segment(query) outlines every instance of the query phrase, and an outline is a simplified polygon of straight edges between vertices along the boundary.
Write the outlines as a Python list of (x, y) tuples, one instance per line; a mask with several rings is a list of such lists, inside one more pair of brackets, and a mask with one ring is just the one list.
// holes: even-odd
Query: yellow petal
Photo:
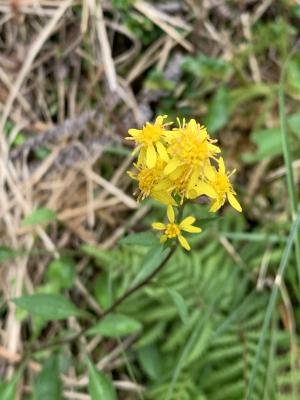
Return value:
[(222, 204), (217, 198), (212, 204), (210, 210), (208, 211), (213, 212), (217, 212), (222, 205)]
[(202, 229), (199, 227), (191, 225), (186, 225), (188, 226), (182, 227), (182, 231), (183, 230), (190, 233), (198, 233), (202, 232)]
[(175, 215), (174, 210), (172, 206), (168, 206), (167, 209), (167, 216), (170, 223), (174, 223), (175, 221)]
[(162, 125), (165, 118), (166, 120), (167, 116), (167, 115), (161, 115), (157, 116), (157, 117), (155, 121), (155, 125)]
[(225, 166), (224, 161), (222, 157), (221, 156), (218, 162), (219, 164), (219, 172), (222, 172), (220, 173), (225, 174)]
[(205, 195), (212, 198), (216, 198), (217, 196), (216, 192), (212, 186), (207, 183), (199, 181), (194, 189), (197, 191), (198, 195), (198, 196), (203, 195)]
[(172, 159), (171, 162), (170, 160), (164, 170), (164, 174), (167, 175), (168, 175), (174, 171), (175, 171), (176, 168), (180, 165), (180, 161), (177, 159)]
[(171, 194), (162, 191), (162, 192), (153, 191), (152, 193), (151, 191), (151, 197), (156, 200), (168, 206), (172, 206), (170, 205), (176, 206), (177, 204), (176, 202), (171, 195)]
[(188, 186), (188, 190), (192, 189), (196, 184), (199, 176), (199, 172), (198, 170), (194, 170), (189, 180)]
[(230, 192), (227, 193), (228, 200), (231, 206), (239, 212), (242, 212), (242, 208), (240, 204), (234, 195)]
[(164, 230), (166, 227), (166, 225), (162, 223), (158, 222), (154, 222), (156, 223), (152, 223), (152, 228), (158, 230)]
[(157, 151), (161, 158), (163, 160), (167, 162), (169, 161), (169, 157), (167, 151), (165, 147), (161, 142), (157, 142), (156, 145)]
[(129, 129), (128, 132), (131, 136), (136, 137), (140, 135), (141, 130), (135, 129)]
[(204, 168), (204, 174), (207, 179), (211, 181), (214, 181), (215, 180), (216, 172), (214, 168), (210, 164), (206, 164)]
[(180, 228), (184, 229), (185, 226), (192, 225), (195, 221), (197, 219), (193, 218), (195, 217), (189, 216), (184, 219), (183, 219), (179, 225)]
[(188, 252), (190, 249), (190, 248), (189, 244), (185, 238), (181, 235), (180, 236), (179, 234), (178, 239), (182, 247), (186, 249)]
[(152, 168), (154, 167), (156, 163), (157, 157), (155, 149), (153, 145), (149, 145), (147, 148), (146, 153), (146, 163), (148, 168)]

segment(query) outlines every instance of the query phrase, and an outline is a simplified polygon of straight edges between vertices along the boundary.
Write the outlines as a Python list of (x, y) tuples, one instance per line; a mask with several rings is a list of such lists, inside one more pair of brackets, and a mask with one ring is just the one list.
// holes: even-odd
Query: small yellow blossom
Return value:
[(190, 179), (196, 181), (201, 171), (201, 167), (206, 165), (210, 157), (214, 158), (220, 151), (219, 147), (213, 144), (215, 141), (210, 138), (205, 127), (201, 126), (192, 118), (187, 124), (183, 120), (183, 125), (172, 130), (173, 135), (168, 135), (168, 142), (169, 140), (168, 151), (171, 159), (168, 163), (165, 169), (165, 174), (168, 175), (181, 166), (185, 166), (188, 170)]
[(177, 238), (182, 247), (188, 251), (190, 250), (190, 246), (185, 237), (181, 233), (181, 231), (185, 231), (191, 233), (201, 233), (201, 228), (192, 225), (195, 221), (195, 217), (189, 216), (184, 219), (178, 224), (175, 223), (175, 215), (174, 210), (172, 206), (168, 206), (167, 211), (167, 215), (169, 223), (167, 224), (162, 223), (158, 222), (152, 224), (153, 229), (165, 231), (160, 240), (162, 244), (169, 239)]
[(168, 154), (163, 140), (166, 132), (165, 127), (170, 124), (164, 123), (164, 119), (166, 119), (167, 115), (162, 116), (158, 116), (153, 124), (147, 122), (145, 126), (141, 130), (135, 129), (129, 129), (128, 133), (132, 136), (125, 138), (128, 140), (134, 140), (138, 146), (135, 150), (134, 153), (140, 150), (138, 164), (143, 163), (144, 159), (148, 168), (152, 168), (155, 167), (158, 157), (158, 156), (165, 161), (169, 160)]
[(211, 212), (215, 212), (221, 208), (227, 198), (231, 206), (238, 211), (242, 213), (242, 208), (240, 204), (236, 198), (236, 194), (229, 179), (231, 175), (235, 172), (235, 170), (228, 174), (225, 169), (224, 159), (221, 156), (218, 161), (218, 170), (212, 166), (206, 166), (205, 171), (205, 176), (208, 182), (200, 182), (196, 185), (195, 190), (199, 196), (200, 195), (205, 194), (212, 198), (213, 201), (210, 210)]
[(137, 171), (136, 172), (128, 171), (128, 175), (133, 179), (138, 181), (138, 187), (139, 191), (133, 193), (138, 196), (138, 201), (143, 200), (150, 196), (163, 204), (168, 205), (177, 205), (170, 193), (169, 189), (170, 185), (170, 181), (164, 176), (163, 171), (166, 163), (159, 158), (154, 168), (148, 168), (147, 166), (143, 165), (134, 164)]

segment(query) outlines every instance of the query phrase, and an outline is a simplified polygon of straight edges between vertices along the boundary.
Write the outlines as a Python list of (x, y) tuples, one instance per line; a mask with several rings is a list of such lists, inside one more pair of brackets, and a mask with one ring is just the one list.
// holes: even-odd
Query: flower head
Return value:
[(166, 161), (170, 160), (169, 159), (168, 154), (163, 141), (165, 133), (165, 127), (170, 124), (164, 123), (164, 121), (167, 117), (166, 115), (162, 116), (158, 116), (153, 124), (147, 122), (145, 126), (141, 130), (135, 129), (129, 129), (128, 133), (132, 136), (126, 138), (127, 140), (131, 140), (135, 141), (138, 146), (135, 151), (141, 150), (139, 156), (138, 163), (143, 163), (144, 161), (149, 169), (155, 167), (158, 157)]
[(210, 165), (205, 168), (205, 175), (207, 182), (199, 182), (195, 189), (197, 191), (198, 195), (205, 194), (213, 199), (212, 205), (210, 209), (211, 212), (216, 212), (224, 203), (227, 198), (231, 206), (237, 210), (237, 211), (242, 212), (242, 208), (240, 204), (236, 198), (236, 194), (229, 179), (231, 175), (236, 171), (234, 170), (230, 173), (226, 173), (224, 161), (221, 156), (218, 161), (218, 170), (214, 167)]
[(159, 240), (163, 243), (169, 239), (177, 238), (182, 247), (189, 251), (190, 250), (190, 246), (186, 239), (181, 233), (181, 231), (185, 231), (191, 233), (200, 233), (202, 230), (198, 227), (192, 225), (195, 221), (195, 217), (189, 216), (184, 219), (178, 224), (175, 223), (175, 215), (174, 210), (172, 206), (168, 206), (167, 215), (169, 223), (166, 224), (158, 222), (152, 224), (153, 229), (160, 230), (164, 231), (164, 233)]
[(168, 179), (164, 176), (163, 171), (165, 166), (165, 162), (159, 158), (154, 168), (149, 168), (145, 165), (134, 164), (137, 172), (128, 171), (128, 175), (133, 179), (138, 181), (138, 192), (134, 193), (138, 195), (138, 201), (143, 200), (150, 196), (155, 199), (166, 205), (177, 205), (169, 191), (170, 183)]
[(169, 143), (168, 150), (171, 160), (166, 166), (165, 171), (167, 175), (173, 172), (178, 167), (183, 165), (189, 168), (191, 175), (194, 171), (200, 174), (200, 168), (206, 165), (210, 157), (215, 157), (220, 151), (219, 147), (213, 144), (215, 141), (210, 138), (205, 127), (200, 125), (192, 118), (187, 124), (183, 120), (183, 124), (172, 130), (173, 135), (168, 135)]

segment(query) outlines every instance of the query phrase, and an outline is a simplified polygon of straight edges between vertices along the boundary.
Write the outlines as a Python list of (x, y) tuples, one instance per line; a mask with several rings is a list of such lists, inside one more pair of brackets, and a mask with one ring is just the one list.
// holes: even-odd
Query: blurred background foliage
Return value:
[[(287, 59), (284, 91), (286, 96), (285, 111), (296, 190), (300, 181), (300, 47), (294, 47), (300, 32), (300, 2), (295, 0), (192, 1), (141, 1), (127, 0), (67, 2), (41, 1), (39, 6), (21, 1), (15, 2), (0, 1), (1, 22), (0, 93), (2, 116), (3, 133), (2, 154), (8, 158), (2, 171), (0, 234), (1, 292), (0, 297), (1, 336), (0, 348), (0, 400), (118, 399), (181, 400), (295, 400), (300, 398), (299, 330), (300, 326), (299, 285), (295, 255), (291, 252), (264, 344), (259, 347), (267, 307), (292, 225), (278, 105), (281, 69)], [(217, 218), (212, 218), (205, 203), (189, 205), (203, 231), (201, 235), (190, 239), (192, 246), (190, 255), (179, 249), (156, 280), (128, 299), (117, 311), (97, 324), (97, 318), (142, 274), (153, 269), (157, 256), (155, 235), (134, 235), (148, 230), (151, 222), (163, 218), (165, 210), (150, 200), (138, 208), (132, 197), (133, 185), (125, 174), (131, 162), (131, 149), (124, 139), (128, 129), (153, 119), (158, 114), (167, 114), (172, 121), (178, 117), (195, 118), (207, 126), (212, 137), (218, 139), (230, 169), (236, 168), (235, 187), (244, 210), (241, 216), (225, 207)], [(61, 344), (21, 359), (31, 345), (40, 346), (84, 329), (90, 319), (94, 326), (74, 342)], [(18, 88), (17, 84), (26, 58), (54, 18), (55, 26), (40, 46)], [(14, 88), (18, 89), (11, 105), (7, 105)], [(256, 366), (256, 356), (259, 351), (260, 361)], [(11, 301), (15, 296), (17, 307)]]

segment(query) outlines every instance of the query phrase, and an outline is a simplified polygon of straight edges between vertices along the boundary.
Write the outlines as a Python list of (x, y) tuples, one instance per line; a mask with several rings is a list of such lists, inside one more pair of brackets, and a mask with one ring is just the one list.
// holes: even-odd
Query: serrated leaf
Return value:
[(91, 400), (117, 400), (117, 396), (116, 391), (110, 379), (105, 375), (102, 372), (98, 371), (90, 361), (88, 361), (89, 379), (89, 383), (88, 387), (90, 396), (91, 396)]
[(34, 399), (37, 400), (43, 399), (44, 400), (62, 400), (62, 386), (59, 375), (59, 371), (58, 360), (57, 356), (53, 356), (46, 360), (42, 370), (37, 377), (36, 382), (34, 386)]
[(86, 313), (80, 310), (72, 303), (67, 299), (61, 295), (55, 294), (36, 293), (30, 296), (23, 296), (12, 300), (17, 306), (28, 311), (29, 313), (43, 317), (43, 319), (48, 320), (58, 320), (65, 319), (71, 316), (86, 316)]
[(46, 224), (50, 222), (55, 220), (57, 218), (56, 213), (52, 210), (48, 208), (38, 208), (30, 214), (26, 216), (23, 220), (21, 225), (24, 226), (29, 226), (41, 224)]
[(179, 315), (183, 323), (186, 324), (188, 321), (188, 310), (185, 301), (179, 292), (173, 289), (168, 288), (167, 291), (168, 292), (177, 308)]
[(156, 269), (169, 253), (170, 249), (166, 248), (165, 249), (162, 245), (159, 245), (152, 247), (146, 254), (143, 259), (141, 264), (142, 266), (139, 272), (133, 281), (131, 286), (134, 286), (143, 280), (148, 276)]
[(120, 244), (131, 245), (136, 245), (149, 246), (154, 245), (158, 243), (158, 237), (153, 234), (149, 232), (142, 232), (138, 233), (134, 233), (127, 236), (123, 238), (119, 241)]
[(125, 315), (121, 314), (110, 314), (101, 321), (88, 330), (87, 335), (100, 335), (106, 337), (120, 337), (128, 335), (139, 332), (141, 330), (142, 326), (138, 321)]

